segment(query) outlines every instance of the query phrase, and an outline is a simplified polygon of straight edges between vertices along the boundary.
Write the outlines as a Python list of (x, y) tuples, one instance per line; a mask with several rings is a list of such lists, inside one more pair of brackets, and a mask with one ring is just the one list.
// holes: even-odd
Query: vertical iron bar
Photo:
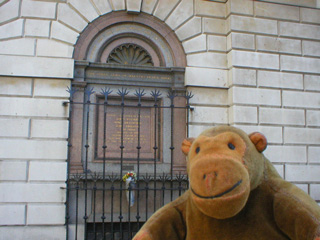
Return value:
[(112, 185), (111, 183), (111, 236), (112, 240), (114, 240), (114, 228), (113, 215), (113, 211), (114, 195), (114, 182), (115, 180), (113, 176), (113, 172), (111, 178)]
[(149, 179), (147, 174), (146, 176), (146, 180), (145, 178), (146, 182), (146, 187), (145, 185), (146, 194), (146, 200), (145, 198), (146, 202), (146, 222), (148, 218), (148, 197), (149, 183), (150, 177)]
[(96, 223), (96, 198), (97, 184), (96, 186), (97, 180), (97, 176), (93, 176), (94, 183), (93, 190), (93, 228), (94, 240), (97, 240)]
[(156, 210), (156, 194), (157, 196), (156, 189), (156, 177), (157, 171), (156, 167), (157, 163), (157, 148), (158, 150), (157, 143), (157, 138), (158, 134), (161, 135), (159, 134), (161, 133), (157, 133), (157, 129), (158, 119), (157, 120), (158, 112), (158, 97), (162, 95), (161, 94), (160, 91), (156, 90), (151, 93), (151, 94), (154, 98), (154, 148), (153, 146), (154, 152), (154, 213)]
[(79, 199), (79, 179), (76, 184), (76, 207), (75, 205), (76, 209), (75, 224), (75, 240), (79, 239), (77, 238), (78, 230), (78, 215), (79, 201), (78, 203)]
[(87, 203), (88, 205), (88, 164), (89, 144), (89, 121), (90, 103), (91, 105), (90, 98), (91, 94), (93, 94), (94, 93), (93, 88), (89, 88), (85, 90), (85, 94), (87, 95), (87, 100), (85, 104), (86, 108), (86, 137), (85, 142), (86, 140), (85, 147), (86, 151), (85, 152), (85, 162), (84, 167), (85, 179), (84, 183), (85, 197), (85, 216), (83, 217), (84, 219), (84, 229), (85, 239), (88, 239), (87, 222), (88, 217), (87, 213), (88, 209)]
[(102, 223), (102, 239), (104, 240), (106, 239), (105, 226), (105, 218), (106, 220), (105, 213), (105, 201), (106, 185), (105, 187), (106, 179), (105, 173), (106, 169), (106, 152), (107, 148), (106, 141), (106, 124), (107, 114), (108, 96), (113, 92), (109, 89), (105, 88), (101, 93), (103, 94), (105, 98), (104, 103), (104, 107), (103, 126), (103, 147), (102, 145), (103, 151), (103, 169), (102, 196), (102, 217), (101, 215)]
[(130, 219), (131, 215), (130, 208), (131, 198), (131, 194), (132, 188), (130, 182), (128, 188), (129, 197), (128, 212), (128, 239), (131, 240), (131, 223)]
[(171, 202), (173, 199), (173, 170), (174, 146), (174, 99), (176, 96), (174, 92), (172, 90), (168, 95), (171, 101), (170, 107), (171, 113), (171, 126), (170, 139), (171, 137), (170, 150), (171, 155), (170, 164), (171, 162), (170, 171), (170, 178), (171, 176), (170, 186), (171, 190), (170, 191), (170, 196)]
[(119, 213), (120, 227), (120, 231), (121, 239), (123, 239), (123, 233), (122, 218), (123, 220), (122, 211), (122, 199), (123, 183), (122, 179), (123, 171), (123, 163), (124, 145), (124, 110), (125, 106), (124, 102), (124, 98), (128, 93), (126, 88), (124, 91), (123, 87), (121, 91), (119, 89), (118, 93), (121, 97), (121, 138), (121, 142), (120, 151), (121, 149), (120, 158), (120, 200), (120, 208)]
[(68, 142), (67, 147), (68, 145), (67, 162), (67, 168), (66, 179), (67, 177), (65, 184), (66, 182), (66, 200), (65, 204), (66, 208), (65, 213), (66, 235), (66, 240), (70, 239), (69, 238), (69, 223), (70, 217), (69, 208), (70, 202), (69, 204), (70, 198), (70, 153), (72, 145), (71, 138), (72, 131), (71, 130), (72, 116), (73, 100), (73, 96), (76, 91), (73, 87), (69, 88), (69, 86), (66, 91), (70, 93), (69, 107), (68, 132)]
[(138, 135), (137, 152), (137, 201), (136, 199), (137, 207), (137, 213), (136, 217), (137, 221), (137, 226), (139, 230), (140, 228), (140, 221), (139, 223), (140, 217), (140, 212), (139, 214), (140, 208), (140, 166), (140, 159), (141, 141), (140, 137), (141, 131), (141, 99), (145, 94), (143, 89), (141, 92), (140, 88), (138, 92), (137, 90), (135, 95), (138, 97), (138, 125), (137, 127)]

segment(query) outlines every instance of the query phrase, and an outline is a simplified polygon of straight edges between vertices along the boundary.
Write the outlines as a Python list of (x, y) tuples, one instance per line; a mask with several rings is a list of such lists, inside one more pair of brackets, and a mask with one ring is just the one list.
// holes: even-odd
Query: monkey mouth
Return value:
[(191, 186), (191, 189), (192, 193), (196, 196), (203, 199), (213, 199), (221, 197), (226, 194), (232, 191), (239, 186), (242, 182), (242, 180), (240, 180), (230, 188), (223, 192), (213, 196), (202, 196), (196, 193), (192, 188)]

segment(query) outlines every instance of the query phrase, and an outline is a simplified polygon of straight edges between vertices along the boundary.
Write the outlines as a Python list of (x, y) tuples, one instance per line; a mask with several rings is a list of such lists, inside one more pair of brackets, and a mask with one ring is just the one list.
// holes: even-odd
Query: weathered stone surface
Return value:
[(185, 79), (185, 84), (188, 86), (196, 86), (217, 87), (222, 87), (226, 88), (228, 84), (227, 83), (228, 79), (227, 78), (227, 74), (228, 76), (227, 70), (206, 68), (188, 67), (186, 68)]
[(201, 23), (201, 18), (197, 17), (194, 17), (181, 26), (180, 28), (176, 30), (176, 33), (179, 39), (182, 40), (189, 38), (201, 33), (201, 28), (202, 30)]
[(73, 59), (57, 58), (35, 57), (17, 56), (3, 55), (0, 59), (0, 73), (4, 75), (12, 76), (35, 77), (40, 77), (63, 78), (73, 78), (73, 71), (74, 63)]
[(182, 0), (172, 13), (170, 15), (167, 19), (166, 22), (170, 28), (175, 29), (188, 19), (192, 17), (193, 15), (193, 0)]
[(50, 31), (50, 26), (51, 22), (47, 20), (39, 20), (27, 19), (25, 23), (25, 34), (26, 36), (37, 37), (49, 37)]

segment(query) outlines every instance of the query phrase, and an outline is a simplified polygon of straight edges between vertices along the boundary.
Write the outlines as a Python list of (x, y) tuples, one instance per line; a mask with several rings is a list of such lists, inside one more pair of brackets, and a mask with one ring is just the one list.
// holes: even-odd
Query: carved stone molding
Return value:
[(106, 62), (112, 64), (132, 65), (143, 66), (154, 66), (151, 55), (144, 49), (141, 47), (137, 45), (133, 44), (123, 44), (113, 49), (108, 58)]

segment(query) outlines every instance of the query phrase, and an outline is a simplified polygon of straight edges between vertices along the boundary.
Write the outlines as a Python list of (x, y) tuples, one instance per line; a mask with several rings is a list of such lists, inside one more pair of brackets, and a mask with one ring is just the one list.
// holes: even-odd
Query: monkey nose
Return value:
[(212, 191), (213, 183), (216, 179), (218, 175), (218, 172), (214, 171), (215, 172), (208, 173), (203, 175), (203, 178), (207, 191), (211, 192)]
[(203, 177), (204, 180), (209, 179), (213, 179), (217, 177), (218, 175), (219, 174), (215, 171), (213, 172), (208, 174), (204, 174)]

